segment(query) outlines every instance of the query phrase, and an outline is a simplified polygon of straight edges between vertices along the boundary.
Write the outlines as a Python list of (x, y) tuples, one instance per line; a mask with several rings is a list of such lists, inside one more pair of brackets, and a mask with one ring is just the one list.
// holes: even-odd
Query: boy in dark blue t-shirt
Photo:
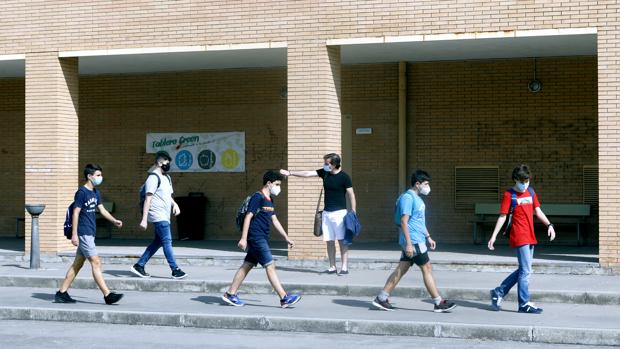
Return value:
[(260, 264), (265, 268), (269, 282), (280, 298), (280, 306), (284, 308), (294, 305), (301, 299), (301, 295), (287, 294), (284, 290), (276, 273), (275, 266), (268, 242), (271, 222), (292, 249), (295, 245), (289, 238), (274, 212), (274, 205), (270, 195), (277, 196), (280, 192), (282, 175), (272, 171), (267, 171), (263, 177), (263, 187), (251, 197), (243, 225), (241, 238), (238, 244), (239, 248), (247, 252), (244, 262), (235, 275), (232, 284), (227, 292), (222, 296), (222, 300), (228, 304), (235, 306), (242, 306), (246, 304), (237, 297), (237, 291), (251, 269)]
[(97, 252), (95, 244), (96, 226), (96, 209), (98, 209), (102, 216), (119, 228), (122, 227), (122, 221), (115, 219), (104, 207), (100, 198), (99, 192), (95, 187), (99, 186), (103, 180), (101, 166), (94, 164), (88, 164), (84, 170), (84, 175), (87, 182), (77, 190), (74, 197), (74, 201), (72, 221), (72, 234), (71, 241), (73, 245), (77, 247), (75, 260), (67, 272), (66, 276), (60, 288), (55, 295), (55, 302), (60, 303), (75, 303), (76, 301), (66, 292), (81, 269), (87, 258), (91, 264), (92, 274), (94, 279), (104, 296), (104, 300), (106, 304), (113, 304), (119, 301), (123, 296), (109, 290), (103, 278), (101, 267), (101, 262)]

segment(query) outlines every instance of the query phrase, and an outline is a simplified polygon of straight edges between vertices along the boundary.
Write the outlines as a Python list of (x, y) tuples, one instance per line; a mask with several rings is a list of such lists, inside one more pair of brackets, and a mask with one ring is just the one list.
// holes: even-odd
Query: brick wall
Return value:
[[(116, 202), (116, 216), (124, 220), (125, 228), (112, 232), (115, 238), (143, 238), (152, 236), (152, 232), (141, 232), (135, 228), (139, 222), (138, 191), (153, 160), (153, 154), (145, 154), (146, 132), (214, 132), (245, 131), (246, 153), (246, 173), (171, 173), (176, 196), (183, 196), (191, 192), (204, 192), (208, 199), (206, 239), (235, 238), (239, 235), (233, 222), (237, 209), (247, 194), (261, 187), (263, 173), (268, 169), (278, 169), (286, 166), (286, 100), (280, 96), (281, 87), (286, 85), (286, 71), (282, 68), (258, 70), (233, 70), (134, 75), (87, 76), (81, 77), (80, 114), (80, 168), (89, 162), (97, 162), (103, 167), (105, 181), (101, 188), (104, 199)], [(276, 200), (279, 219), (286, 225), (286, 190)], [(173, 233), (177, 229), (173, 223)]]
[[(598, 132), (604, 146), (598, 151), (601, 159), (601, 190), (607, 192), (600, 202), (607, 206), (602, 209), (601, 231), (604, 231), (605, 242), (611, 249), (601, 254), (607, 262), (620, 263), (616, 216), (617, 206), (617, 161), (614, 152), (618, 142), (616, 137), (618, 76), (617, 46), (618, 2), (614, 0), (557, 2), (526, 0), (509, 2), (476, 0), (461, 2), (426, 0), (406, 3), (398, 0), (346, 1), (255, 1), (221, 2), (202, 0), (142, 0), (125, 2), (84, 0), (46, 0), (26, 1), (11, 0), (0, 2), (0, 54), (79, 50), (215, 44), (236, 44), (275, 41), (286, 41), (289, 45), (289, 55), (299, 48), (295, 54), (299, 61), (289, 59), (289, 74), (292, 68), (301, 77), (308, 73), (303, 64), (320, 61), (323, 56), (315, 54), (325, 40), (339, 38), (458, 33), (473, 33), (520, 30), (597, 27), (599, 31), (599, 91), (600, 124), (605, 126)], [(297, 117), (314, 117), (309, 111), (317, 110), (330, 114), (329, 110), (320, 110), (325, 100), (319, 95), (310, 93), (308, 99), (300, 99), (287, 107), (297, 106)], [(538, 176), (537, 189), (546, 191), (551, 176), (540, 159), (531, 162)], [(416, 154), (409, 164), (420, 164), (434, 171), (436, 160)], [(315, 196), (316, 186), (308, 184), (299, 187), (300, 195)], [(447, 194), (435, 191), (428, 208), (439, 205), (434, 201)], [(507, 159), (501, 169), (509, 169), (515, 160)], [(436, 178), (447, 178), (447, 174), (437, 170), (433, 172)], [(326, 82), (310, 80), (309, 84), (320, 88)], [(305, 154), (312, 158), (324, 149), (315, 149)], [(436, 182), (437, 189), (448, 188), (448, 182)], [(148, 161), (144, 158), (136, 158), (140, 168)], [(434, 207), (445, 216), (446, 207)], [(383, 115), (394, 113), (387, 105)], [(285, 162), (298, 166), (288, 157)], [(558, 193), (558, 201), (567, 197)], [(458, 230), (447, 223), (446, 228)], [(310, 86), (302, 82), (299, 87)], [(446, 116), (432, 115), (440, 119)]]
[(388, 0), (354, 1), (321, 1), (311, 0), (289, 1), (241, 1), (183, 0), (136, 0), (127, 2), (83, 0), (35, 0), (31, 1), (9, 0), (0, 3), (0, 53), (48, 50), (52, 48), (71, 50), (211, 44), (245, 43), (315, 38), (364, 37), (386, 35), (399, 35), (488, 32), (522, 29), (541, 29), (597, 26), (599, 22), (607, 26), (608, 15), (616, 12), (616, 0), (556, 2), (528, 0), (506, 1), (490, 1), (474, 0), (461, 2), (429, 0), (416, 1)]
[[(533, 172), (532, 184), (543, 203), (582, 203), (582, 166), (597, 164), (597, 63), (594, 57), (539, 59), (537, 76), (543, 83), (543, 90), (535, 94), (526, 90), (533, 73), (533, 60), (523, 59), (415, 63), (408, 65), (408, 144), (407, 150), (408, 176), (418, 167), (428, 170), (432, 177), (432, 194), (427, 200), (427, 219), (433, 235), (445, 242), (470, 242), (473, 209), (459, 210), (454, 209), (454, 166), (487, 165), (499, 166), (501, 189), (511, 186), (510, 175), (513, 167), (520, 162), (528, 162)], [(344, 113), (352, 114), (354, 127), (373, 127), (373, 135), (353, 135), (353, 173), (360, 214), (365, 225), (364, 240), (389, 240), (394, 238), (392, 219), (393, 206), (398, 190), (397, 181), (398, 65), (394, 64), (345, 66), (343, 84)], [(575, 238), (571, 226), (561, 226), (559, 239), (568, 240)], [(592, 237), (596, 239), (596, 225)]]
[[(4, 164), (3, 179), (0, 183), (0, 192), (2, 196), (0, 203), (0, 236), (15, 236), (15, 217), (24, 217), (24, 151), (25, 125), (24, 114), (25, 102), (24, 79), (0, 79), (0, 119), (2, 123), (0, 130), (0, 153)], [(21, 225), (22, 234), (25, 228)]]
[[(499, 165), (502, 189), (510, 184), (510, 171), (517, 162), (524, 161), (531, 165), (534, 173), (533, 184), (543, 202), (582, 202), (581, 166), (597, 164), (597, 100), (596, 59), (591, 57), (539, 59), (537, 76), (543, 83), (543, 91), (535, 95), (527, 91), (526, 85), (531, 76), (533, 62), (527, 59), (418, 63), (408, 65), (408, 139), (408, 177), (418, 165), (431, 172), (433, 193), (428, 199), (428, 220), (433, 232), (443, 241), (470, 242), (472, 210), (454, 210), (454, 165)], [(115, 201), (118, 217), (125, 220), (126, 228), (112, 235), (119, 238), (147, 237), (151, 234), (138, 232), (137, 190), (153, 157), (145, 152), (145, 133), (150, 132), (193, 132), (246, 131), (247, 172), (242, 174), (204, 173), (178, 173), (172, 175), (177, 195), (185, 195), (190, 191), (203, 191), (209, 199), (206, 238), (223, 239), (237, 237), (232, 218), (243, 195), (259, 187), (264, 169), (286, 167), (286, 101), (279, 96), (280, 89), (286, 82), (286, 72), (282, 69), (236, 70), (134, 75), (88, 76), (80, 78), (80, 169), (89, 161), (98, 162), (104, 167), (105, 184), (101, 188), (105, 199)], [(342, 112), (353, 116), (353, 128), (372, 127), (373, 135), (353, 135), (353, 177), (358, 206), (365, 228), (362, 241), (391, 240), (395, 237), (391, 217), (397, 186), (398, 64), (345, 65), (342, 70)], [(14, 218), (20, 211), (20, 186), (3, 183), (7, 190), (16, 191), (15, 200), (5, 203), (2, 209), (2, 232), (9, 236), (14, 230)], [(287, 192), (289, 181), (277, 202), (280, 219), (287, 223)], [(20, 120), (19, 102), (11, 99), (3, 104), (2, 110), (16, 109), (9, 120), (17, 125)], [(4, 146), (17, 161), (21, 156), (16, 132)], [(3, 90), (19, 93), (23, 80), (7, 80), (0, 85)], [(16, 182), (23, 181), (23, 168), (10, 166)], [(321, 164), (319, 155), (315, 163), (307, 162), (310, 169)], [(315, 185), (313, 180), (303, 180), (303, 185)]]

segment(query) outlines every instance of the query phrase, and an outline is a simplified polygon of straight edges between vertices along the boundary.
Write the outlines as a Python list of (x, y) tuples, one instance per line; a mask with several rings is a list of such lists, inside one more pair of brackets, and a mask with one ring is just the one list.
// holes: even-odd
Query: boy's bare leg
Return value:
[(286, 297), (286, 293), (283, 288), (276, 273), (275, 264), (272, 263), (265, 268), (267, 275), (269, 281), (272, 286), (278, 295), (280, 299), (284, 298), (285, 295)]
[(401, 279), (407, 272), (411, 266), (409, 262), (401, 261), (392, 273), (387, 280), (383, 290), (389, 294), (393, 291)]
[(101, 261), (99, 256), (93, 256), (88, 258), (91, 265), (93, 277), (97, 285), (105, 297), (110, 293), (110, 291), (106, 284), (102, 274), (101, 265)]
[(427, 290), (433, 299), (437, 298), (440, 296), (435, 283), (434, 278), (432, 274), (432, 266), (430, 262), (427, 263), (421, 266), (419, 266), (422, 272), (423, 276), (424, 283), (426, 287)]
[(235, 275), (233, 279), (233, 281), (228, 291), (229, 294), (237, 294), (237, 292), (239, 288), (248, 274), (254, 266), (250, 263), (244, 262), (240, 268), (238, 270)]
[(85, 261), (85, 256), (77, 255), (74, 260), (74, 261), (67, 271), (65, 278), (59, 290), (62, 293), (66, 292), (71, 285), (74, 280), (81, 269)]

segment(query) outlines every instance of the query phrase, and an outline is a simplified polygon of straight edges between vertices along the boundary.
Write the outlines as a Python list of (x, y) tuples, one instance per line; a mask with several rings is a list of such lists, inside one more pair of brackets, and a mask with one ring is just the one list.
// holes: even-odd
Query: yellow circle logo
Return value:
[(233, 149), (226, 149), (222, 154), (221, 158), (221, 162), (224, 168), (229, 169), (233, 169), (239, 166), (240, 161), (240, 157), (238, 153), (238, 152)]

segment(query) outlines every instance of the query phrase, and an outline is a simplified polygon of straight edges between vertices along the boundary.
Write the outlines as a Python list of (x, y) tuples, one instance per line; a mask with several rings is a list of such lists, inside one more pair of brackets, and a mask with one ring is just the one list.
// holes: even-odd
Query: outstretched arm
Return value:
[(315, 171), (291, 171), (283, 169), (282, 170), (281, 168), (280, 173), (281, 174), (288, 177), (288, 176), (305, 177), (314, 177), (318, 176), (317, 172)]

